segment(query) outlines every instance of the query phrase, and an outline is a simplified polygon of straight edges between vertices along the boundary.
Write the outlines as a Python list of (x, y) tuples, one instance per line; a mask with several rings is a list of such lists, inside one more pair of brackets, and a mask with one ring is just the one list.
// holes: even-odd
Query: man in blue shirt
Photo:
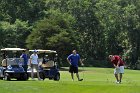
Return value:
[(24, 62), (24, 63), (23, 67), (26, 73), (27, 73), (28, 64), (28, 60), (29, 58), (28, 54), (26, 54), (27, 49), (26, 52), (24, 49), (23, 52), (21, 56), (19, 57), (22, 58), (23, 58)]
[(79, 82), (80, 81), (84, 80), (79, 78), (78, 69), (78, 62), (80, 62), (82, 66), (84, 65), (81, 60), (79, 54), (78, 55), (75, 49), (74, 51), (73, 49), (72, 54), (70, 54), (67, 58), (67, 60), (70, 65), (69, 71), (71, 74), (72, 80), (74, 80), (74, 74), (75, 72)]

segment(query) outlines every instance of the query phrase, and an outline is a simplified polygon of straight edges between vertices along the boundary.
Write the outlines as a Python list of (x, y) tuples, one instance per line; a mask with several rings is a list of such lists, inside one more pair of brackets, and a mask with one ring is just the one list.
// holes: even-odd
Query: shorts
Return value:
[(34, 69), (38, 70), (38, 64), (31, 64), (31, 68)]
[(71, 65), (69, 69), (69, 72), (72, 73), (78, 73), (78, 67), (73, 66)]
[(29, 65), (23, 65), (23, 67), (25, 71), (26, 72), (27, 72), (28, 66)]
[(124, 66), (120, 66), (120, 67), (114, 69), (114, 74), (119, 74), (120, 73), (124, 74)]

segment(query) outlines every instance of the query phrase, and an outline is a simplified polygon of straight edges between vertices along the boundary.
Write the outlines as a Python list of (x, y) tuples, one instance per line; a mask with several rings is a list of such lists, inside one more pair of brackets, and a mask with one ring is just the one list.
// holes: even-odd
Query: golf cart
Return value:
[(3, 58), (0, 69), (0, 79), (9, 80), (11, 80), (13, 78), (19, 80), (28, 80), (28, 77), (26, 72), (25, 72), (23, 67), (22, 66), (24, 65), (24, 61), (22, 57), (21, 59), (20, 56), (23, 50), (24, 50), (26, 49), (16, 48), (3, 48), (5, 49), (1, 49), (1, 51), (3, 54)]
[[(39, 59), (39, 72), (40, 78), (44, 80), (46, 78), (52, 79), (56, 81), (59, 81), (60, 79), (60, 75), (59, 70), (57, 66), (57, 52), (52, 50), (44, 50), (38, 49), (40, 50), (37, 50), (39, 58), (38, 61)], [(30, 77), (31, 73), (31, 69), (27, 69), (29, 70), (27, 71)], [(30, 50), (28, 51), (32, 52), (35, 50)], [(38, 72), (36, 71), (34, 70), (34, 72)], [(35, 75), (36, 77), (38, 76), (36, 75)]]

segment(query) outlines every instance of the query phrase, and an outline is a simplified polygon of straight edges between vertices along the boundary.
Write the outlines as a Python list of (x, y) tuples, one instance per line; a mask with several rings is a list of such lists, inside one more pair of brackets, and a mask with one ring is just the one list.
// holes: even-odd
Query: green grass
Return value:
[[(125, 73), (124, 75), (122, 84), (115, 84), (115, 79), (113, 73), (113, 69), (111, 68), (84, 68), (84, 71), (80, 72), (79, 73), (82, 79), (83, 77), (84, 79), (84, 81), (80, 82), (78, 82), (76, 77), (75, 76), (75, 81), (72, 81), (69, 73), (67, 72), (69, 71), (61, 71), (61, 79), (60, 81), (56, 81), (45, 79), (45, 81), (37, 81), (39, 80), (33, 81), (32, 80), (26, 81), (6, 81), (0, 80), (0, 93), (140, 93), (140, 72), (137, 70), (129, 70), (125, 69)], [(82, 68), (79, 69), (82, 70)]]

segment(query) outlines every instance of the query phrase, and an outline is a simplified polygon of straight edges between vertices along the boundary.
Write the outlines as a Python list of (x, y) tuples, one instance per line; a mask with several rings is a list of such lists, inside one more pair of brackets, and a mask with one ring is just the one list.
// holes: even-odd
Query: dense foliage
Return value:
[(107, 59), (109, 54), (114, 54), (121, 55), (126, 62), (129, 67), (134, 68), (140, 59), (140, 8), (139, 10), (140, 4), (140, 0), (1, 0), (0, 3), (0, 48), (7, 47), (20, 47), (32, 49), (52, 49), (58, 51), (60, 61), (62, 65), (66, 65), (66, 58), (71, 52), (74, 49), (78, 50), (81, 56), (81, 58), (85, 59), (85, 64), (89, 66), (95, 65), (100, 66), (108, 66)]

